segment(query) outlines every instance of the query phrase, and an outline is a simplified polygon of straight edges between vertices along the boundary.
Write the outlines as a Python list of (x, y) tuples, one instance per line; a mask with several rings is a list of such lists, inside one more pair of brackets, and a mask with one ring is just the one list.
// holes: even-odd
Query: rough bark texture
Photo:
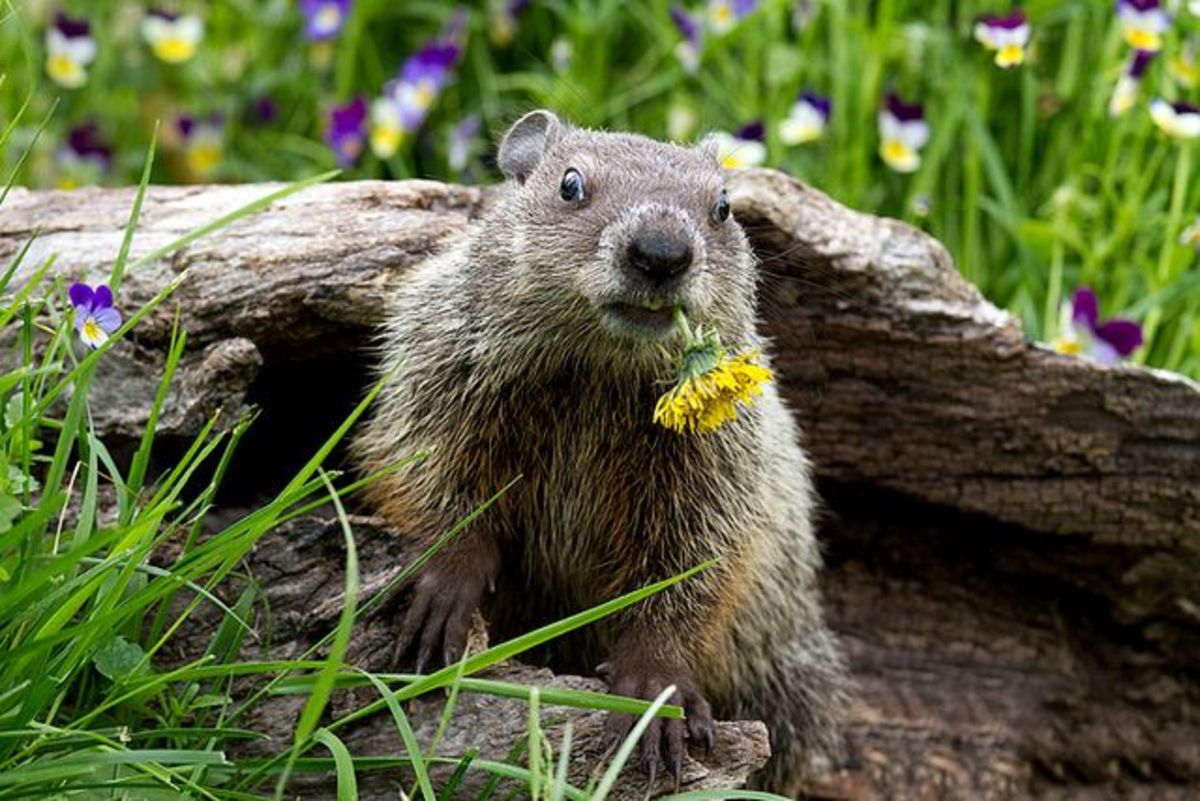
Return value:
[[(258, 608), (271, 610), (271, 619), (258, 619), (256, 629), (271, 634), (243, 647), (245, 659), (298, 659), (336, 623), (342, 607), (345, 555), (341, 526), (334, 517), (311, 516), (298, 519), (263, 537), (246, 563), (244, 574), (255, 577), (264, 596)], [(436, 754), (459, 758), (473, 749), (477, 759), (504, 763), (516, 747), (524, 748), (528, 707), (524, 701), (462, 692), (457, 700), (454, 718), (437, 744)], [(681, 785), (683, 791), (739, 787), (770, 755), (765, 726), (757, 721), (720, 722), (712, 752), (694, 749), (685, 760)], [(542, 727), (556, 749), (569, 722), (572, 759), (568, 775), (573, 786), (584, 787), (590, 776), (608, 766), (605, 713), (541, 704)], [(412, 558), (387, 531), (381, 519), (352, 518), (360, 565), (361, 603), (369, 603)], [(271, 736), (271, 741), (253, 741), (242, 756), (270, 755), (276, 743), (289, 742), (296, 719), (308, 696), (302, 695), (268, 695), (246, 722), (251, 729)], [(396, 622), (387, 613), (374, 615), (357, 628), (346, 660), (352, 664), (376, 673), (391, 673)], [(355, 755), (397, 755), (405, 753), (391, 717), (386, 711), (337, 732)], [(539, 687), (604, 692), (603, 681), (553, 672), (511, 662), (483, 673), (481, 677)], [(424, 753), (430, 751), (446, 702), (446, 694), (437, 691), (406, 704), (406, 711)], [(223, 617), (216, 608), (202, 609), (172, 646), (179, 659), (201, 655)], [(361, 799), (398, 799), (398, 788), (411, 789), (413, 777), (394, 768), (364, 772), (359, 783)], [(374, 688), (335, 693), (331, 714), (338, 717), (380, 699)], [(611, 799), (642, 799), (650, 788), (639, 769), (624, 771)], [(330, 776), (300, 776), (292, 790), (304, 798), (333, 797)], [(491, 776), (481, 769), (466, 773), (454, 797), (475, 798)], [(237, 577), (221, 588), (224, 595), (235, 600), (245, 585)], [(449, 780), (454, 764), (433, 768), (435, 784)], [(486, 647), (486, 634), (477, 629), (473, 649)], [(671, 783), (661, 776), (656, 789), (671, 790)], [(527, 751), (520, 752), (519, 762), (526, 765)]]
[[(830, 556), (826, 582), (832, 623), (843, 636), (858, 684), (857, 700), (846, 721), (849, 758), (813, 787), (823, 796), (912, 798), (1192, 798), (1200, 793), (1200, 681), (1195, 668), (1200, 652), (1200, 387), (1176, 376), (1135, 367), (1104, 368), (1030, 344), (1014, 319), (991, 306), (957, 274), (942, 246), (906, 225), (855, 213), (779, 173), (756, 170), (733, 179), (735, 210), (762, 256), (762, 308), (784, 385), (802, 423), (831, 513), (822, 533)], [(465, 225), (491, 198), (489, 191), (424, 182), (363, 182), (315, 187), (127, 278), (121, 301), (128, 306), (148, 298), (183, 269), (190, 272), (170, 304), (140, 326), (101, 386), (114, 402), (96, 405), (99, 423), (114, 437), (129, 437), (143, 424), (177, 302), (191, 348), (163, 428), (185, 434), (214, 409), (261, 403), (264, 422), (294, 413), (296, 385), (304, 388), (306, 405), (331, 411), (303, 418), (318, 434), (328, 429), (365, 382), (360, 367), (385, 288)], [(15, 252), (35, 227), (42, 230), (28, 265), (53, 252), (61, 274), (99, 278), (117, 247), (133, 192), (13, 193), (0, 217), (0, 260)], [(134, 253), (146, 253), (185, 231), (269, 191), (269, 187), (151, 188)], [(266, 584), (300, 620), (314, 618), (301, 575), (283, 572)], [(355, 737), (372, 744), (392, 725), (383, 719)], [(300, 563), (311, 558), (286, 538), (278, 547)], [(522, 724), (513, 720), (498, 736), (510, 743)], [(266, 451), (278, 446), (268, 438), (250, 446)], [(756, 753), (729, 762), (749, 766)]]

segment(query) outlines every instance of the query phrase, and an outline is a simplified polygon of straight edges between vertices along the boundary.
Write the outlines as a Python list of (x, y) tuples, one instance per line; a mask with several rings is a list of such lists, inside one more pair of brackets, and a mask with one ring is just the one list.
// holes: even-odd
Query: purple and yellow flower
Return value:
[(675, 54), (686, 72), (695, 73), (699, 66), (703, 44), (703, 28), (700, 21), (680, 5), (672, 5), (669, 12), (673, 23), (683, 38), (676, 46)]
[(394, 156), (412, 129), (406, 121), (403, 107), (397, 99), (389, 95), (374, 99), (370, 107), (369, 140), (372, 152), (380, 159), (387, 160)]
[(448, 150), (448, 163), (451, 169), (456, 172), (462, 172), (468, 165), (477, 147), (482, 126), (481, 117), (477, 114), (473, 114), (464, 118), (450, 130)]
[(1157, 98), (1150, 104), (1150, 113), (1153, 120), (1162, 131), (1172, 137), (1183, 140), (1191, 140), (1200, 137), (1200, 108), (1187, 102), (1171, 102), (1161, 98)]
[(55, 14), (53, 25), (46, 30), (45, 40), (46, 54), (45, 70), (51, 79), (64, 88), (75, 89), (84, 85), (88, 77), (87, 68), (95, 59), (97, 52), (97, 44), (90, 34), (90, 23), (85, 19), (73, 19), (60, 12)]
[(493, 45), (502, 48), (509, 46), (515, 38), (520, 16), (526, 12), (531, 4), (531, 0), (500, 0), (492, 3), (492, 10), (488, 18), (488, 28), (489, 38)]
[(69, 189), (84, 185), (96, 184), (101, 175), (110, 170), (112, 159), (112, 149), (100, 138), (97, 125), (93, 122), (72, 129), (68, 134), (66, 141), (56, 154), (56, 160), (60, 169), (59, 188)]
[(169, 64), (178, 64), (190, 60), (195, 54), (203, 35), (203, 22), (198, 16), (190, 14), (182, 15), (156, 8), (149, 10), (141, 25), (142, 35), (158, 59)]
[(707, 8), (707, 17), (708, 29), (718, 36), (724, 35), (731, 31), (739, 22), (754, 11), (757, 6), (757, 0), (709, 0)]
[(1064, 354), (1085, 356), (1101, 364), (1114, 364), (1132, 354), (1143, 342), (1143, 333), (1140, 325), (1133, 321), (1116, 317), (1102, 322), (1099, 317), (1099, 305), (1097, 296), (1090, 288), (1082, 287), (1075, 292), (1071, 304), (1064, 304), (1060, 315), (1061, 331), (1054, 348)]
[(787, 117), (779, 124), (779, 136), (781, 141), (789, 145), (798, 145), (816, 141), (823, 137), (832, 109), (831, 99), (806, 90), (792, 106)]
[(1134, 51), (1125, 70), (1119, 78), (1109, 105), (1109, 114), (1113, 117), (1119, 117), (1128, 112), (1136, 102), (1140, 91), (1141, 80), (1149, 64), (1155, 58), (1155, 53), (1147, 51)]
[(94, 288), (84, 283), (73, 283), (67, 292), (75, 311), (75, 327), (85, 345), (93, 350), (99, 347), (120, 327), (122, 320), (120, 313), (113, 307), (113, 295), (108, 286), (101, 284)]
[(326, 41), (334, 38), (340, 33), (351, 10), (352, 0), (300, 0), (300, 10), (305, 18), (305, 36), (312, 41)]
[(879, 113), (878, 120), (880, 140), (880, 156), (887, 166), (900, 173), (913, 173), (919, 168), (921, 161), (921, 149), (927, 144), (930, 137), (930, 129), (924, 118), (924, 106), (919, 103), (905, 103), (897, 94), (888, 92), (884, 107)]
[(762, 121), (755, 121), (743, 126), (733, 133), (721, 132), (713, 134), (711, 138), (716, 147), (716, 155), (722, 167), (726, 169), (742, 169), (756, 167), (764, 163), (767, 154), (765, 145), (763, 141), (765, 133)]
[(211, 176), (219, 164), (223, 155), (224, 133), (224, 118), (219, 114), (214, 113), (204, 117), (196, 117), (181, 115), (176, 121), (185, 160), (188, 170), (194, 177), (202, 179)]
[(1179, 241), (1182, 246), (1195, 248), (1200, 253), (1200, 216), (1198, 216), (1195, 222), (1186, 228), (1181, 232)]
[(1200, 44), (1194, 36), (1182, 49), (1180, 53), (1170, 60), (1168, 64), (1168, 71), (1175, 80), (1184, 87), (1191, 89), (1200, 86), (1200, 57), (1198, 57), (1198, 49)]
[(361, 156), (366, 140), (365, 124), (368, 110), (365, 98), (359, 96), (345, 104), (331, 108), (326, 139), (342, 167), (347, 168), (355, 164)]
[(422, 124), (438, 95), (448, 82), (453, 68), (461, 55), (461, 47), (453, 38), (448, 36), (426, 45), (404, 63), (398, 76), (385, 87), (384, 95), (373, 103), (371, 111), (370, 136), (372, 150), (378, 157), (386, 159), (394, 155), (408, 134), (414, 131)]
[(994, 61), (997, 66), (1007, 69), (1018, 66), (1025, 61), (1031, 36), (1031, 29), (1025, 12), (1019, 8), (1006, 15), (985, 15), (978, 20), (974, 27), (974, 38), (995, 54)]
[(1137, 50), (1156, 52), (1162, 48), (1163, 41), (1162, 36), (1170, 26), (1171, 18), (1158, 0), (1117, 0), (1116, 10), (1123, 37), (1129, 46)]

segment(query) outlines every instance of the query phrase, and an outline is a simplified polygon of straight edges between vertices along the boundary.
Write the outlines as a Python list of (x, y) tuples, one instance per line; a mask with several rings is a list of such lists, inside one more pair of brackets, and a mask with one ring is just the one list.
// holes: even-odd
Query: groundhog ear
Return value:
[(500, 168), (507, 178), (511, 178), (523, 183), (536, 166), (548, 144), (552, 142), (560, 127), (560, 121), (552, 112), (545, 110), (536, 110), (525, 115), (514, 124), (505, 135), (500, 145), (497, 160)]

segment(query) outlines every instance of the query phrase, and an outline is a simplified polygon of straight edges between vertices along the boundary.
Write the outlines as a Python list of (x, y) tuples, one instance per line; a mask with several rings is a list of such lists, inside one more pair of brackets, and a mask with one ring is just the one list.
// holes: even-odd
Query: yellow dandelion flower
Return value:
[(674, 315), (685, 342), (685, 351), (678, 365), (674, 387), (658, 399), (653, 416), (654, 422), (678, 433), (706, 434), (736, 419), (740, 407), (751, 405), (756, 397), (762, 394), (762, 387), (772, 379), (772, 371), (757, 362), (760, 353), (752, 351), (730, 356), (724, 349), (715, 333), (697, 334), (692, 332), (678, 306)]

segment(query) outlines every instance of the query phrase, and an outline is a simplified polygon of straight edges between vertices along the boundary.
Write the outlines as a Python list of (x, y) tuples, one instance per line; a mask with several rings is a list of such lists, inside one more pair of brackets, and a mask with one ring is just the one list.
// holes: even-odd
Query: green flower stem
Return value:
[(675, 323), (684, 340), (685, 350), (690, 350), (697, 346), (702, 344), (701, 340), (692, 330), (689, 325), (681, 305), (676, 305), (673, 309), (673, 315)]
[(1190, 175), (1193, 149), (1190, 142), (1182, 142), (1176, 162), (1169, 213), (1168, 225), (1159, 261), (1157, 275), (1159, 287), (1163, 286), (1170, 280), (1172, 257), (1175, 253), (1185, 199), (1187, 195), (1188, 181)]
[[(1156, 273), (1154, 277), (1153, 286), (1155, 290), (1160, 290), (1168, 284), (1172, 277), (1172, 261), (1177, 249), (1184, 203), (1187, 197), (1188, 181), (1190, 176), (1193, 148), (1190, 142), (1181, 142), (1174, 173), (1168, 220)], [(1147, 317), (1144, 326), (1144, 339), (1147, 345), (1138, 356), (1137, 361), (1144, 362), (1153, 346), (1155, 334), (1163, 318), (1163, 310), (1161, 306), (1156, 306)]]

